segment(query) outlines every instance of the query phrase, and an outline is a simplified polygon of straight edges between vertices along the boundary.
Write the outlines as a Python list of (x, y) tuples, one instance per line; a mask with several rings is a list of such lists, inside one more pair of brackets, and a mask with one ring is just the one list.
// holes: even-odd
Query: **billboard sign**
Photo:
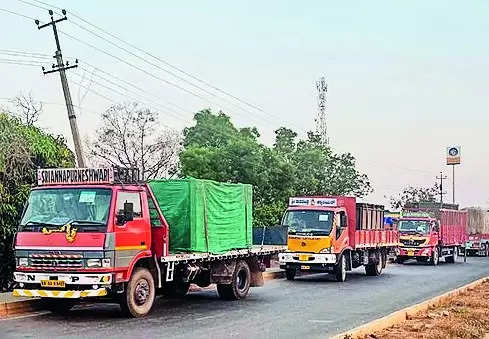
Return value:
[(451, 147), (447, 147), (447, 165), (456, 165), (461, 163), (461, 147), (459, 146), (449, 146)]

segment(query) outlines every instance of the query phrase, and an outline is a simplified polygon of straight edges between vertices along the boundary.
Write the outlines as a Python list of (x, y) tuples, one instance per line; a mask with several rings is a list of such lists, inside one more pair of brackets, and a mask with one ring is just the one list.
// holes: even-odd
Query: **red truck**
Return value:
[(489, 256), (489, 211), (479, 208), (475, 207), (462, 209), (468, 212), (468, 232), (469, 234), (467, 242), (465, 244), (464, 250), (467, 255)]
[[(15, 241), (16, 271), (13, 276), (17, 285), (13, 292), (14, 296), (41, 297), (46, 307), (55, 312), (63, 312), (71, 308), (77, 300), (86, 298), (118, 302), (125, 314), (132, 317), (144, 317), (151, 309), (156, 295), (184, 296), (187, 292), (191, 282), (205, 287), (215, 282), (221, 299), (239, 299), (247, 297), (250, 287), (263, 285), (262, 273), (269, 264), (270, 256), (279, 252), (282, 247), (272, 246), (254, 246), (232, 249), (218, 253), (206, 252), (189, 252), (171, 253), (171, 229), (149, 184), (138, 181), (137, 171), (108, 168), (83, 168), (78, 169), (51, 169), (38, 171), (38, 186), (32, 189)], [(238, 204), (238, 213), (245, 216), (247, 224), (251, 224), (246, 206), (251, 206), (251, 196), (244, 207)], [(206, 246), (211, 236), (220, 237), (219, 233), (207, 234), (208, 229), (205, 225), (206, 239), (193, 239)], [(168, 214), (184, 210), (184, 206), (173, 206), (168, 209)], [(214, 201), (220, 203), (219, 199), (227, 199), (226, 194), (219, 191), (220, 195)], [(179, 218), (183, 220), (192, 217), (181, 213)], [(205, 213), (216, 213), (208, 208)]]
[(286, 270), (287, 279), (293, 280), (297, 272), (326, 272), (334, 275), (337, 281), (342, 282), (346, 280), (346, 272), (363, 265), (367, 275), (376, 276), (381, 274), (386, 265), (389, 251), (399, 246), (399, 233), (394, 229), (390, 229), (384, 225), (384, 206), (364, 203), (357, 203), (355, 197), (333, 196), (290, 197), (288, 208), (283, 217), (282, 224), (288, 226), (288, 251), (279, 254), (280, 267)]
[(428, 262), (432, 265), (438, 265), (440, 258), (444, 258), (447, 263), (454, 263), (457, 259), (458, 254), (467, 239), (467, 212), (456, 209), (454, 206), (445, 205), (442, 207), (452, 207), (452, 209), (442, 208), (439, 203), (417, 203), (408, 205), (402, 212), (399, 221), (399, 227), (401, 247), (397, 256), (397, 262), (402, 263), (406, 260), (411, 259), (415, 259), (419, 262)]

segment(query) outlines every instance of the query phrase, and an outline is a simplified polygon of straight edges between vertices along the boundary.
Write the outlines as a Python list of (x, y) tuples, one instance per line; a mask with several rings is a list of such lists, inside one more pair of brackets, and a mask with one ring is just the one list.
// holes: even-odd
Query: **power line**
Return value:
[(4, 8), (0, 8), (0, 12), (1, 11), (14, 15), (28, 19), (33, 20), (35, 20), (35, 18), (29, 16), (13, 11), (12, 11)]
[[(95, 80), (92, 80), (93, 83), (97, 85), (121, 96), (125, 98), (127, 98), (128, 97), (126, 93), (121, 92), (109, 86), (103, 84)], [(177, 119), (181, 119), (180, 117), (166, 108), (165, 107), (165, 112), (177, 118)], [(143, 100), (138, 99), (133, 101), (138, 101), (146, 105), (147, 106), (151, 106), (146, 102), (141, 101)], [(74, 74), (79, 77), (81, 78), (83, 77), (79, 74), (75, 72)], [(183, 121), (188, 122), (188, 121), (183, 120)]]
[[(222, 89), (215, 86), (204, 80), (203, 80), (164, 60), (160, 57), (154, 55), (124, 40), (118, 36), (92, 23), (78, 15), (72, 11), (69, 11), (71, 15), (85, 23), (95, 28), (113, 38), (142, 53), (155, 59), (164, 64), (201, 83), (206, 85), (211, 88), (226, 95), (231, 97), (240, 102), (250, 107), (260, 111), (266, 113), (262, 108), (258, 106), (240, 98)], [(61, 11), (61, 8), (54, 6), (42, 1), (34, 0), (35, 2), (39, 3), (56, 8)]]
[[(84, 19), (70, 10), (70, 14), (76, 18), (106, 34), (115, 39), (129, 46), (182, 73), (201, 83), (206, 85), (215, 90), (233, 98), (234, 99), (244, 104), (270, 116), (274, 118), (273, 120), (263, 119), (268, 123), (275, 123), (277, 119), (281, 120), (282, 118), (270, 113), (268, 113), (261, 108), (244, 100), (205, 81), (167, 62), (163, 59), (141, 49), (134, 45), (127, 42), (115, 35)], [(199, 86), (156, 64), (138, 55), (81, 25), (71, 20), (73, 24), (117, 48), (122, 50), (146, 63), (163, 71), (192, 86), (199, 89), (212, 96), (224, 101), (236, 108), (248, 113), (254, 113), (221, 97)], [(162, 79), (168, 84), (195, 96), (196, 94), (172, 82)], [(46, 10), (46, 7), (40, 6), (24, 0), (17, 0), (23, 3), (42, 9)], [(56, 8), (62, 10), (61, 8), (42, 1), (32, 0), (38, 3)], [(212, 104), (217, 104), (199, 95), (198, 95), (196, 96)], [(304, 128), (296, 126), (301, 132)]]

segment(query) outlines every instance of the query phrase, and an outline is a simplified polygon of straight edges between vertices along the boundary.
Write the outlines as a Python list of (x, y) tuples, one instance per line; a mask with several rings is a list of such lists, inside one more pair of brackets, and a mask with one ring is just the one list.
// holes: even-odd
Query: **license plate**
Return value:
[(310, 266), (302, 265), (301, 268), (301, 270), (309, 270), (310, 268)]
[(41, 286), (44, 287), (59, 287), (64, 288), (65, 286), (65, 281), (59, 280), (41, 280)]
[(408, 256), (414, 256), (414, 250), (408, 250)]
[(308, 261), (310, 257), (310, 255), (299, 255), (299, 261)]

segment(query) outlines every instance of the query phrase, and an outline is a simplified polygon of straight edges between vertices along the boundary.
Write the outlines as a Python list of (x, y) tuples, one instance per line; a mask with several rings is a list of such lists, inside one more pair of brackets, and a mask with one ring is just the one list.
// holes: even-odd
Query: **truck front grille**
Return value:
[(415, 247), (423, 245), (423, 244), (427, 241), (423, 239), (421, 240), (415, 240), (405, 239), (401, 239), (400, 241), (402, 245), (408, 246)]
[(30, 266), (33, 267), (44, 268), (48, 267), (71, 268), (83, 267), (83, 256), (80, 254), (33, 254), (30, 258)]

